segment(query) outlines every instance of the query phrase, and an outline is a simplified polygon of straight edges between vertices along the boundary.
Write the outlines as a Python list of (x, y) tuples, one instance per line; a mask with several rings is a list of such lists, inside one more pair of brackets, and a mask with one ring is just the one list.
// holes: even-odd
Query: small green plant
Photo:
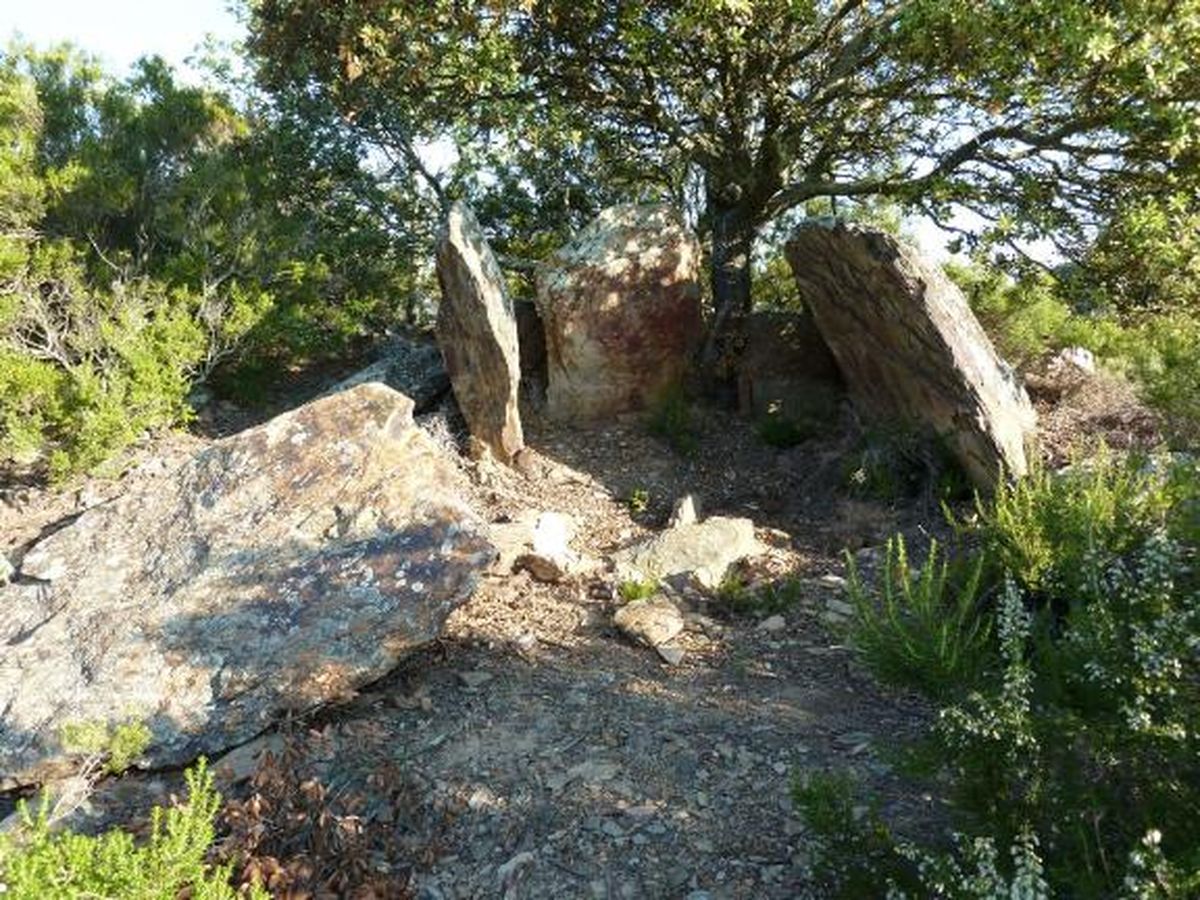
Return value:
[(637, 515), (645, 512), (649, 506), (650, 498), (649, 492), (644, 488), (636, 488), (631, 491), (627, 501), (629, 510), (632, 514)]
[(61, 740), (64, 748), (72, 752), (85, 754), (100, 765), (104, 774), (119, 774), (125, 771), (148, 747), (152, 737), (150, 730), (142, 721), (130, 721), (122, 724), (113, 729), (102, 721), (68, 722), (61, 730)]
[[(164, 809), (156, 807), (152, 813), (150, 837), (144, 845), (138, 845), (130, 834), (116, 830), (94, 837), (68, 832), (52, 832), (49, 823), (49, 802), (44, 795), (37, 813), (32, 813), (23, 802), (20, 808), (23, 826), (10, 834), (0, 835), (0, 891), (14, 900), (40, 900), (47, 897), (88, 899), (102, 897), (138, 898), (142, 900), (176, 900), (182, 894), (199, 900), (231, 900), (239, 895), (230, 885), (230, 868), (209, 866), (205, 861), (215, 837), (214, 822), (221, 801), (203, 758), (184, 774), (189, 795), (185, 804)], [(255, 887), (248, 896), (266, 899), (265, 891)]]
[(949, 561), (939, 558), (938, 543), (932, 541), (924, 563), (915, 571), (911, 568), (904, 539), (900, 534), (888, 541), (878, 596), (863, 585), (853, 557), (847, 553), (848, 591), (855, 610), (852, 628), (852, 641), (871, 669), (885, 681), (904, 684), (934, 697), (946, 697), (971, 686), (987, 659), (990, 625), (979, 604), (979, 590), (984, 558), (979, 557), (969, 564), (964, 578), (955, 581)]
[(740, 615), (771, 615), (785, 612), (795, 606), (802, 596), (803, 590), (801, 580), (792, 576), (750, 587), (735, 573), (731, 573), (721, 582), (716, 591), (717, 600), (731, 612)]
[(691, 406), (681, 385), (675, 385), (665, 390), (650, 404), (646, 422), (646, 426), (650, 433), (667, 441), (674, 451), (683, 456), (692, 456), (697, 452), (699, 445), (699, 437)]
[(943, 439), (905, 423), (896, 423), (889, 426), (874, 428), (863, 435), (858, 447), (843, 463), (843, 480), (850, 494), (857, 498), (893, 503), (927, 493), (941, 500), (951, 500), (970, 496), (968, 482)]
[(660, 588), (659, 582), (654, 579), (626, 579), (618, 584), (618, 593), (624, 602), (646, 599), (656, 594)]
[(824, 896), (847, 899), (890, 896), (889, 886), (916, 887), (915, 868), (897, 852), (893, 836), (875, 808), (856, 803), (856, 784), (847, 774), (835, 772), (808, 772), (799, 774), (792, 786), (792, 801), (813, 832), (814, 838), (810, 846), (813, 857), (813, 875)]

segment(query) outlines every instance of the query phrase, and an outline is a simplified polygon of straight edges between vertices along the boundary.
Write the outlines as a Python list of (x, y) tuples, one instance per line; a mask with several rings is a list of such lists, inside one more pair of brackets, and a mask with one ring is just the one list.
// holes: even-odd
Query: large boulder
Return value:
[(517, 325), (500, 268), (472, 211), (460, 201), (451, 208), (437, 246), (437, 272), (442, 295), (437, 321), (437, 335), (456, 398), (472, 436), (481, 441), (500, 461), (509, 462), (525, 446), (518, 404), (520, 365)]
[(980, 487), (992, 487), (1001, 471), (1017, 477), (1026, 471), (1026, 443), (1036, 427), (1036, 415), (1013, 370), (999, 357), (960, 291), (940, 269), (891, 235), (865, 226), (822, 219), (803, 222), (788, 241), (785, 251), (805, 303), (835, 358), (858, 405), (879, 416), (906, 420), (932, 429), (945, 440), (967, 473)]
[(449, 613), (466, 599), (496, 555), (480, 521), (459, 499), (461, 473), (413, 420), (411, 400), (379, 384), (366, 384), (320, 399), (205, 449), (170, 476), (89, 510), (36, 545), (21, 561), (18, 582), (0, 591), (0, 711), (0, 789), (30, 783), (67, 771), (76, 763), (60, 740), (63, 725), (141, 719), (154, 735), (143, 762), (155, 766), (176, 765), (253, 738), (285, 710), (305, 710), (342, 698), (386, 673), (411, 649), (436, 637)]
[(555, 253), (540, 267), (537, 278), (537, 305), (545, 326), (548, 377), (547, 413), (559, 421), (586, 421), (644, 407), (681, 380), (702, 333), (699, 278), (700, 244), (673, 208), (662, 205), (620, 205), (605, 210), (568, 245)]
[(326, 392), (330, 394), (371, 382), (381, 383), (405, 395), (413, 401), (415, 414), (419, 415), (431, 411), (450, 389), (450, 382), (440, 350), (433, 341), (398, 336), (390, 340), (374, 362), (337, 383)]

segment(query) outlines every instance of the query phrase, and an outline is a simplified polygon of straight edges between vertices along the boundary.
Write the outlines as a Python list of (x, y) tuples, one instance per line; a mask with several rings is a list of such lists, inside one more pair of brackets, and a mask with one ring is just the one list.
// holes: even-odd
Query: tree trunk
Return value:
[(733, 207), (720, 208), (711, 198), (708, 203), (711, 226), (711, 247), (710, 280), (714, 310), (700, 363), (705, 376), (717, 384), (728, 381), (730, 374), (722, 363), (727, 362), (735, 349), (736, 338), (751, 307), (751, 253), (755, 231), (739, 208)]

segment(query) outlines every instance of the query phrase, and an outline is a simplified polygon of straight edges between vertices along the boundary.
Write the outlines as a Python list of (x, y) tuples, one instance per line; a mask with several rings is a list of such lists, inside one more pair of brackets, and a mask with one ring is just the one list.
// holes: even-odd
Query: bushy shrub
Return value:
[(92, 291), (82, 284), (77, 271), (56, 269), (17, 286), (7, 320), (0, 322), (0, 399), (0, 448), (7, 458), (22, 461), (45, 458), (54, 477), (61, 478), (96, 467), (148, 429), (180, 422), (189, 414), (186, 397), (207, 345), (204, 330), (189, 310), (190, 298), (181, 292), (169, 293), (150, 283), (118, 284), (107, 292)]
[[(115, 830), (95, 837), (69, 832), (52, 832), (47, 821), (48, 801), (44, 801), (36, 814), (23, 807), (23, 827), (10, 834), (0, 835), (0, 889), (14, 900), (41, 900), (46, 897), (67, 898), (121, 897), (143, 900), (175, 900), (184, 893), (195, 900), (220, 900), (240, 896), (229, 886), (230, 868), (209, 866), (205, 861), (215, 837), (214, 822), (221, 801), (203, 759), (185, 774), (189, 797), (185, 804), (153, 810), (149, 840), (139, 845), (130, 834)], [(255, 889), (248, 896), (265, 899), (266, 893)]]
[(747, 584), (739, 573), (733, 571), (723, 579), (716, 589), (716, 599), (732, 613), (745, 615), (766, 616), (787, 612), (800, 602), (804, 593), (802, 581), (794, 576), (786, 576), (777, 580), (754, 584)]
[(852, 627), (853, 642), (873, 672), (885, 682), (904, 684), (935, 698), (953, 697), (975, 681), (989, 661), (990, 622), (981, 606), (979, 592), (983, 563), (982, 556), (968, 565), (963, 573), (952, 569), (949, 560), (940, 556), (936, 541), (931, 543), (925, 561), (915, 571), (911, 568), (903, 536), (898, 535), (888, 541), (877, 594), (869, 590), (860, 577), (852, 556), (847, 553), (848, 589), (855, 611)]
[(1014, 483), (1001, 483), (990, 500), (978, 500), (974, 528), (993, 560), (1016, 579), (1021, 587), (1037, 598), (1065, 603), (1095, 598), (1105, 587), (1094, 582), (1095, 575), (1132, 553), (1177, 518), (1173, 511), (1196, 487), (1196, 479), (1184, 477), (1173, 463), (1160, 463), (1135, 455), (1119, 458), (1102, 448), (1090, 459), (1078, 458), (1073, 465), (1057, 473), (1036, 465), (1028, 476)]
[(1148, 317), (1132, 331), (1130, 373), (1141, 385), (1144, 399), (1162, 415), (1169, 440), (1180, 449), (1200, 449), (1200, 310)]
[[(1019, 896), (1117, 897), (1193, 897), (1200, 887), (1200, 731), (1200, 587), (1195, 576), (1197, 553), (1195, 511), (1200, 474), (1195, 464), (1098, 456), (1056, 476), (1037, 471), (1024, 483), (1002, 488), (992, 502), (980, 503), (976, 536), (1002, 565), (985, 577), (999, 580), (999, 601), (981, 612), (991, 627), (990, 666), (980, 667), (942, 709), (923, 753), (943, 779), (963, 838), (955, 854), (894, 842), (895, 853), (914, 864), (920, 888), (894, 887), (894, 896), (991, 897), (980, 885), (1020, 891)], [(868, 629), (859, 631), (864, 648), (887, 646), (895, 668), (878, 667), (879, 674), (898, 684), (920, 684), (926, 676), (928, 654), (905, 653), (914, 632), (911, 621), (867, 607)], [(886, 875), (896, 863), (885, 854), (878, 870)], [(1007, 861), (996, 847), (1014, 848)]]

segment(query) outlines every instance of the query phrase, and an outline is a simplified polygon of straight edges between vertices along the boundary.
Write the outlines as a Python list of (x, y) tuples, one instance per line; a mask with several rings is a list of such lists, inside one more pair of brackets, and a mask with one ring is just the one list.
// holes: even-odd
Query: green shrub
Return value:
[(864, 587), (851, 554), (846, 555), (849, 572), (848, 589), (855, 611), (852, 627), (852, 641), (870, 668), (885, 682), (904, 684), (937, 699), (955, 695), (974, 683), (989, 660), (990, 621), (981, 608), (979, 594), (983, 557), (968, 564), (966, 573), (960, 578), (945, 558), (939, 559), (938, 544), (932, 541), (925, 562), (915, 571), (911, 568), (903, 536), (898, 535), (888, 541), (877, 595)]
[(893, 423), (871, 428), (862, 437), (857, 448), (843, 464), (843, 480), (851, 495), (858, 498), (893, 503), (928, 493), (942, 500), (955, 499), (968, 493), (968, 481), (943, 441), (918, 427), (905, 423)]
[(820, 433), (820, 429), (814, 422), (797, 420), (786, 416), (781, 413), (769, 413), (760, 418), (756, 425), (756, 431), (760, 439), (769, 446), (785, 449), (798, 445)]
[(103, 771), (109, 774), (119, 774), (126, 770), (148, 747), (152, 737), (149, 727), (139, 721), (130, 721), (112, 729), (103, 721), (70, 722), (62, 728), (61, 739), (64, 748), (72, 752), (85, 754), (100, 759), (103, 764)]
[[(94, 898), (101, 897), (175, 900), (184, 893), (195, 900), (217, 900), (239, 896), (229, 885), (230, 869), (208, 865), (205, 860), (215, 838), (214, 821), (221, 801), (203, 759), (185, 774), (189, 797), (183, 805), (153, 810), (149, 840), (140, 846), (130, 834), (117, 830), (94, 837), (68, 832), (52, 832), (47, 821), (48, 803), (44, 798), (37, 814), (22, 805), (23, 826), (14, 833), (0, 835), (0, 884), (5, 896), (18, 900), (41, 900), (45, 898)], [(257, 889), (251, 896), (265, 898), (267, 893)]]
[(618, 594), (625, 603), (649, 598), (656, 594), (661, 589), (658, 581), (654, 579), (627, 579), (620, 582), (618, 586)]
[(794, 607), (803, 596), (803, 586), (799, 578), (790, 576), (751, 587), (736, 573), (731, 573), (722, 580), (716, 591), (717, 600), (732, 613), (743, 615), (765, 616), (785, 612)]
[(1094, 582), (1094, 575), (1134, 551), (1175, 518), (1171, 510), (1196, 488), (1196, 479), (1168, 478), (1145, 458), (1135, 455), (1119, 459), (1102, 447), (1092, 459), (1077, 459), (1068, 469), (1055, 473), (1036, 465), (1028, 476), (1012, 484), (1001, 483), (990, 501), (978, 500), (975, 528), (991, 558), (1035, 597), (1067, 603), (1096, 596), (1104, 587)]
[(1132, 331), (1129, 372), (1141, 385), (1144, 399), (1163, 416), (1168, 438), (1178, 448), (1200, 448), (1200, 310), (1149, 317)]
[[(1200, 584), (1196, 584), (1196, 506), (1200, 475), (1194, 463), (1170, 464), (1131, 458), (1119, 461), (1103, 454), (1056, 477), (1036, 471), (1026, 482), (1003, 487), (990, 503), (980, 502), (977, 530), (1002, 568), (993, 576), (1003, 579), (997, 604), (980, 608), (983, 620), (996, 636), (995, 665), (980, 666), (945, 700), (923, 755), (934, 762), (964, 837), (954, 852), (895, 843), (895, 852), (916, 865), (921, 887), (909, 896), (989, 897), (979, 885), (1021, 886), (1021, 896), (1111, 897), (1116, 896), (1193, 897), (1200, 888), (1200, 734)], [(875, 669), (894, 684), (922, 684), (928, 677), (929, 655), (907, 652), (911, 623), (897, 625), (870, 606), (857, 641), (890, 662)], [(925, 561), (926, 583), (936, 586), (941, 570)], [(1012, 860), (1002, 866), (998, 847), (1010, 847)], [(939, 591), (916, 589), (923, 605)], [(885, 858), (877, 864), (885, 874), (895, 863)]]
[(849, 900), (888, 896), (890, 886), (916, 887), (915, 870), (897, 850), (897, 843), (875, 807), (857, 803), (857, 785), (850, 777), (842, 773), (817, 771), (800, 774), (792, 784), (792, 800), (813, 833), (807, 847), (812, 857), (812, 875), (823, 896)]

